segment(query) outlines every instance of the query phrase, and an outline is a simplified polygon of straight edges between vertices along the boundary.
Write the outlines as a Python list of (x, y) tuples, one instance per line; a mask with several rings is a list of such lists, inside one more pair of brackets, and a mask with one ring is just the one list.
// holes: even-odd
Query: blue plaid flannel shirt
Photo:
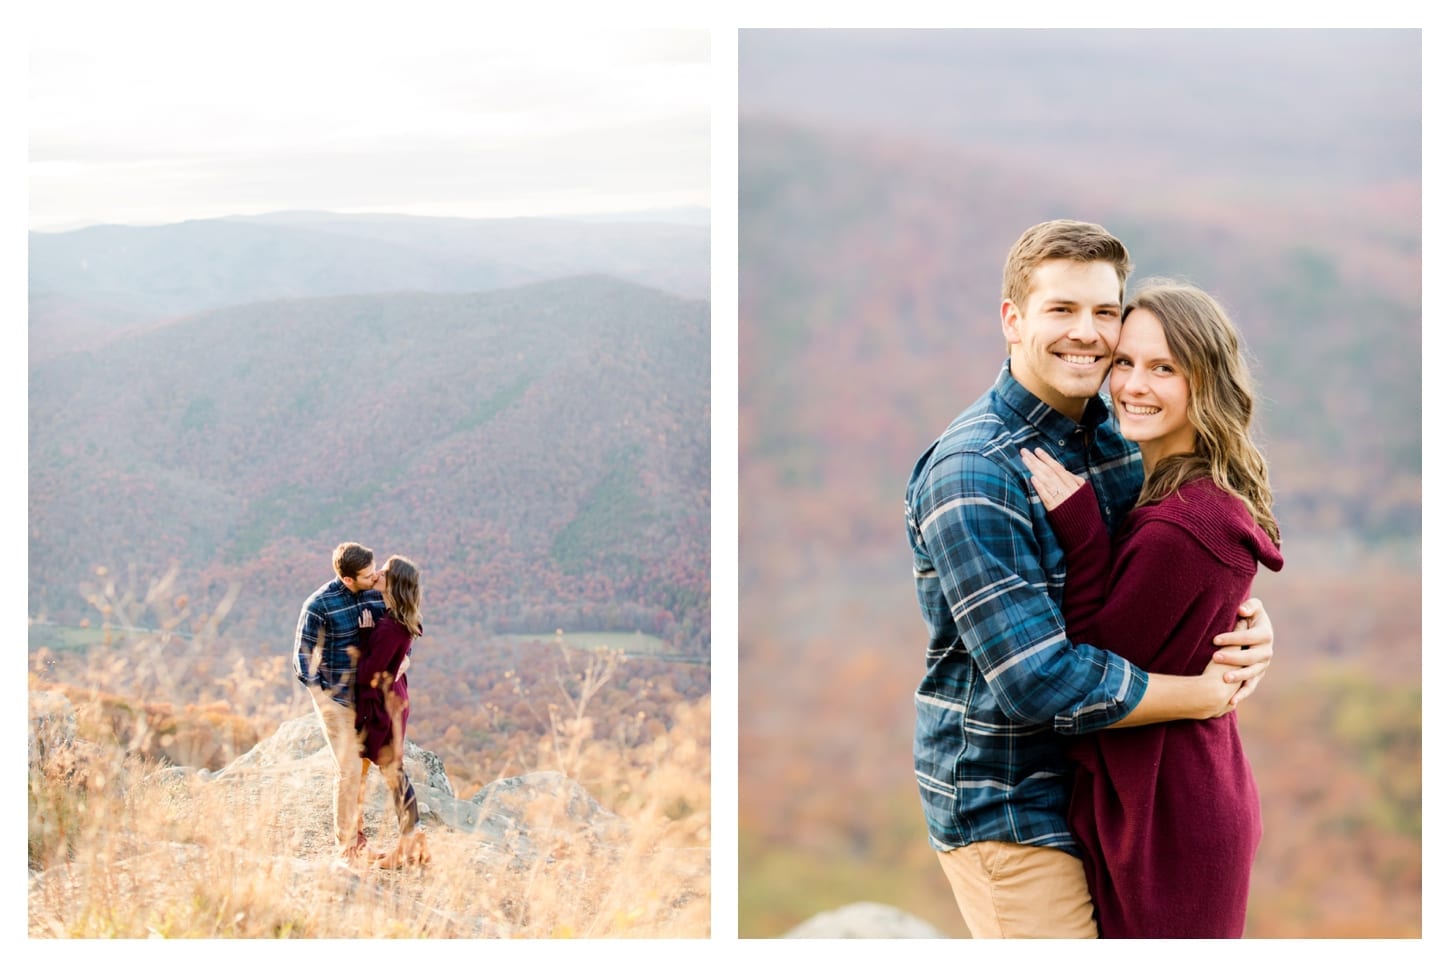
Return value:
[(1025, 390), (1005, 363), (994, 386), (956, 419), (916, 463), (905, 494), (906, 529), (913, 552), (918, 602), (930, 634), (925, 674), (915, 694), (915, 773), (933, 847), (946, 851), (976, 841), (1004, 841), (1076, 851), (1066, 820), (1071, 774), (1059, 737), (1102, 729), (1127, 715), (1147, 691), (1147, 673), (1120, 657), (1091, 646), (1067, 641), (1061, 609), (1067, 559), (1030, 484), (1018, 450), (1041, 445), (1073, 472), (1091, 480), (1110, 529), (1129, 511), (1142, 485), (1142, 467), (1137, 449), (1121, 437), (1102, 396), (1090, 400), (1080, 425), (1063, 416)]
[[(387, 611), (381, 593), (375, 590), (366, 590), (356, 594), (348, 589), (340, 579), (335, 579), (314, 592), (303, 604), (296, 631), (293, 667), (299, 681), (306, 685), (318, 685), (330, 692), (334, 701), (353, 707), (353, 688), (359, 648), (363, 644), (361, 618), (364, 609), (372, 611), (374, 626)], [(321, 652), (317, 651), (319, 631), (324, 632)]]

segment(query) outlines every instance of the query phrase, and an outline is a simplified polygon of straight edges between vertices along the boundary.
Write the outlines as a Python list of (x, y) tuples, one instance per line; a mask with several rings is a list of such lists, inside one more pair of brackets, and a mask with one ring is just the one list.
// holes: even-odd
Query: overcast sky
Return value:
[(709, 205), (710, 44), (708, 31), (502, 31), (493, 25), (439, 22), (421, 38), (417, 18), (394, 38), (384, 27), (362, 34), (315, 24), (263, 32), (211, 16), (206, 27), (133, 23), (123, 40), (103, 29), (80, 31), (63, 22), (33, 25), (29, 55), (28, 216), (31, 230), (59, 230), (92, 223), (148, 224), (226, 215), (300, 209), (477, 217), (595, 213)]

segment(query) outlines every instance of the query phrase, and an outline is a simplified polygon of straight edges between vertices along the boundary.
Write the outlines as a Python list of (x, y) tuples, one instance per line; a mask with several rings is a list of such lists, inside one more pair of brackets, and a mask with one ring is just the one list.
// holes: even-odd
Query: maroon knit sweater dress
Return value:
[[(1101, 731), (1069, 740), (1067, 752), (1076, 765), (1068, 820), (1081, 849), (1102, 938), (1241, 938), (1245, 925), (1251, 865), (1262, 833), (1258, 791), (1237, 730), (1235, 712), (1219, 718)], [(1231, 630), (1260, 563), (1277, 572), (1283, 565), (1283, 556), (1240, 501), (1205, 478), (1187, 483), (1163, 501), (1131, 510), (1114, 538), (1109, 539), (1090, 486), (1082, 487), (1049, 515), (1068, 557), (1064, 615), (1070, 638), (1115, 652), (1150, 672), (1198, 676), (1213, 656), (1213, 635)]]
[(371, 633), (365, 652), (359, 662), (355, 724), (363, 745), (362, 756), (377, 763), (381, 750), (394, 742), (392, 717), (389, 711), (386, 693), (391, 692), (401, 711), (397, 744), (400, 748), (405, 734), (408, 715), (407, 674), (399, 674), (399, 667), (411, 649), (412, 637), (405, 626), (388, 614), (383, 617)]

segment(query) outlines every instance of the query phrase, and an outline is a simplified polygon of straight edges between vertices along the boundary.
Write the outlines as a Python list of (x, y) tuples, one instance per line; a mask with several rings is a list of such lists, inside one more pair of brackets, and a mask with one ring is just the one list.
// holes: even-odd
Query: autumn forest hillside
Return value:
[(98, 566), (157, 576), (176, 561), (185, 593), (217, 601), (237, 587), (227, 626), (280, 642), (289, 635), (302, 598), (330, 576), (330, 549), (341, 539), (359, 539), (381, 553), (404, 553), (423, 564), (434, 628), (551, 633), (556, 628), (644, 632), (701, 655), (708, 643), (708, 312), (706, 304), (604, 277), (576, 277), (479, 294), (401, 293), (273, 301), (225, 308), (39, 363), (31, 369), (30, 593), (32, 617), (71, 624), (94, 615), (81, 590)]

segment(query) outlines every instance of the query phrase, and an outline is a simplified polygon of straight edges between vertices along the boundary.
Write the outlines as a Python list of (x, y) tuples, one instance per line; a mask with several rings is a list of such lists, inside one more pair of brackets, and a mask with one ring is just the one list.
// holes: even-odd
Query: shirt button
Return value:
[(1059, 440), (1058, 442), (1059, 446), (1064, 446), (1066, 445), (1065, 440)]

